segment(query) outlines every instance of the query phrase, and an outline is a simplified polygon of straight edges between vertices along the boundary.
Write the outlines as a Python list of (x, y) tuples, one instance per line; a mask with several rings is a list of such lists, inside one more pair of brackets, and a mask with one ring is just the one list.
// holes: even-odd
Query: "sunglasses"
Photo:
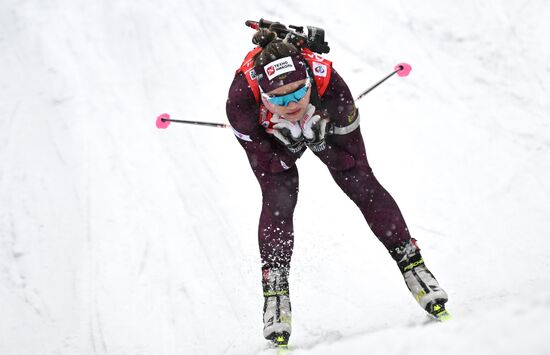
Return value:
[(290, 93), (283, 95), (278, 96), (271, 94), (267, 94), (262, 91), (261, 94), (266, 100), (272, 104), (279, 106), (288, 106), (292, 102), (298, 102), (305, 97), (310, 85), (310, 81), (308, 76), (305, 84), (301, 86), (294, 91)]

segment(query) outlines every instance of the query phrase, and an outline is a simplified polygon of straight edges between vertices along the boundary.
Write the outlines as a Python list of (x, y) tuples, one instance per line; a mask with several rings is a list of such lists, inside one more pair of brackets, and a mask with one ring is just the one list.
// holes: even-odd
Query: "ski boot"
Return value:
[(404, 278), (406, 284), (413, 296), (422, 308), (427, 311), (430, 316), (436, 320), (441, 321), (449, 320), (451, 317), (445, 308), (445, 304), (448, 299), (446, 292), (442, 289), (436, 279), (426, 266), (420, 253), (420, 249), (417, 245), (415, 239), (412, 239), (401, 247), (395, 249), (392, 255), (397, 262), (399, 268)]
[(263, 321), (264, 323), (263, 334), (266, 339), (270, 341), (279, 348), (287, 348), (289, 339), (291, 332), (291, 305), (289, 295), (288, 275), (289, 273), (289, 268), (265, 268), (263, 271), (263, 280), (262, 280), (264, 296)]

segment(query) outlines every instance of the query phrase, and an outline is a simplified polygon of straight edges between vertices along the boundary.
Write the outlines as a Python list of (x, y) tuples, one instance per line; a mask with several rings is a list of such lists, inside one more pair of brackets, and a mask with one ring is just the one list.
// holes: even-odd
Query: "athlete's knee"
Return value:
[(268, 193), (263, 195), (263, 210), (271, 214), (279, 219), (284, 218), (292, 217), (295, 207), (297, 203), (297, 190), (290, 190), (282, 189), (274, 193)]

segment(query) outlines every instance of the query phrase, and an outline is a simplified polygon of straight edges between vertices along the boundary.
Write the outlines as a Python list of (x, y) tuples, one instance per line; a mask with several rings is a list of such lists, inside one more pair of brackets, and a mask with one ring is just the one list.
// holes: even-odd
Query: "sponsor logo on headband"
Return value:
[(268, 80), (271, 80), (275, 77), (282, 74), (290, 72), (297, 70), (296, 69), (293, 62), (291, 57), (290, 56), (282, 58), (268, 64), (264, 68), (265, 73), (267, 74)]

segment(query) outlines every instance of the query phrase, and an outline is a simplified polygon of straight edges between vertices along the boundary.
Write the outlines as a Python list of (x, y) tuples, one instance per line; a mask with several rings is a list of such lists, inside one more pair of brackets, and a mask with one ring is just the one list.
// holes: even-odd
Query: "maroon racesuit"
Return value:
[[(263, 267), (268, 268), (289, 267), (293, 246), (293, 214), (297, 201), (299, 177), (295, 163), (303, 152), (292, 154), (260, 124), (260, 106), (243, 72), (238, 71), (230, 87), (226, 108), (228, 118), (240, 143), (245, 150), (252, 169), (261, 187), (263, 201), (258, 231), (259, 245)], [(327, 167), (335, 182), (360, 209), (372, 231), (390, 252), (401, 246), (411, 239), (404, 219), (395, 201), (376, 179), (368, 162), (362, 137), (358, 124), (359, 116), (352, 96), (345, 82), (334, 69), (331, 68), (330, 79), (320, 99), (335, 133), (326, 135), (327, 148), (315, 154)]]

